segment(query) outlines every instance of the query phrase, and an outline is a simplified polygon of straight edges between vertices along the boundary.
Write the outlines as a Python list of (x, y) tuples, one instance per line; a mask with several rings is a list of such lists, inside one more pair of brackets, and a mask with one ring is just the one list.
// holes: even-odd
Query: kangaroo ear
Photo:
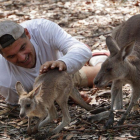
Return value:
[(20, 97), (21, 95), (26, 93), (26, 92), (23, 87), (21, 83), (18, 81), (16, 84), (15, 89), (16, 87), (17, 93)]
[(120, 54), (121, 55), (120, 58), (122, 58), (124, 60), (127, 56), (131, 54), (131, 53), (134, 48), (135, 44), (135, 40), (134, 40), (130, 42), (121, 49)]
[(110, 52), (110, 56), (114, 56), (115, 55), (119, 52), (120, 48), (118, 46), (116, 42), (111, 36), (107, 36), (106, 40), (106, 44)]
[(35, 88), (33, 92), (32, 97), (34, 97), (40, 94), (41, 94), (41, 92), (42, 84), (41, 84)]

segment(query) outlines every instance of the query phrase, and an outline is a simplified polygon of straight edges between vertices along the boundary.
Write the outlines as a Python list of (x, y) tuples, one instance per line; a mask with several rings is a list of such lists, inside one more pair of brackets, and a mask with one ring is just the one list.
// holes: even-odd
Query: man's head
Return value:
[(2, 21), (4, 22), (0, 22), (0, 52), (4, 58), (15, 65), (20, 66), (26, 68), (31, 68), (35, 66), (36, 61), (36, 57), (34, 48), (31, 42), (30, 41), (31, 36), (26, 28), (24, 29), (23, 27), (16, 23), (12, 21)]

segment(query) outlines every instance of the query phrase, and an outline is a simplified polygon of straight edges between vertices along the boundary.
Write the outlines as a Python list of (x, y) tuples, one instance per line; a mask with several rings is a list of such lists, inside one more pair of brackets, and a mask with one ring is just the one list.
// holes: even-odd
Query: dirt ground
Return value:
[[(20, 23), (27, 20), (38, 18), (43, 18), (48, 19), (57, 23), (63, 28), (70, 34), (79, 40), (90, 46), (92, 50), (98, 49), (99, 50), (107, 49), (105, 42), (106, 36), (111, 34), (112, 29), (117, 26), (121, 23), (125, 21), (132, 16), (140, 13), (140, 0), (68, 0), (70, 1), (62, 0), (23, 0), (25, 1), (17, 0), (0, 0), (0, 21), (7, 19), (11, 19)], [(80, 140), (124, 140), (139, 139), (140, 133), (139, 129), (140, 129), (139, 106), (138, 104), (128, 117), (123, 126), (119, 127), (115, 126), (111, 129), (104, 129), (104, 125), (108, 118), (102, 120), (98, 120), (91, 122), (87, 119), (92, 115), (93, 112), (89, 112), (84, 109), (80, 107), (71, 100), (69, 100), (69, 109), (72, 120), (69, 126), (65, 127), (59, 134), (53, 135), (49, 133), (57, 124), (61, 122), (61, 111), (57, 105), (56, 105), (58, 112), (58, 119), (53, 122), (42, 128), (38, 134), (30, 136), (28, 136), (26, 131), (27, 123), (27, 119), (21, 120), (18, 115), (19, 115), (19, 107), (15, 106), (7, 106), (3, 98), (1, 96), (0, 101), (0, 140), (8, 139), (17, 140)], [(105, 107), (107, 108), (110, 104), (110, 88), (99, 90), (95, 88), (83, 88), (78, 91), (89, 93), (87, 94), (93, 98), (90, 103), (96, 110), (100, 107)], [(123, 95), (124, 111), (129, 103), (131, 89), (129, 85), (125, 85), (123, 88)], [(120, 119), (121, 113), (116, 111), (115, 116), (115, 123)], [(33, 126), (36, 121), (36, 117), (32, 123)]]

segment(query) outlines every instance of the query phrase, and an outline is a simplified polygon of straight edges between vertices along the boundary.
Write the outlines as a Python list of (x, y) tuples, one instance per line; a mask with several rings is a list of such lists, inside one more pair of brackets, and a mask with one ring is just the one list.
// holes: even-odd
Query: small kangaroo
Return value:
[[(20, 112), (20, 118), (24, 118), (26, 115), (28, 118), (28, 124), (27, 131), (30, 136), (33, 133), (37, 133), (39, 128), (45, 125), (49, 122), (54, 120), (57, 116), (56, 107), (55, 109), (54, 101), (56, 101), (60, 107), (62, 111), (62, 115), (63, 115), (62, 121), (53, 131), (55, 134), (60, 132), (63, 128), (69, 124), (71, 119), (68, 110), (68, 104), (67, 104), (69, 96), (71, 96), (80, 106), (85, 108), (87, 110), (91, 110), (92, 108), (90, 105), (86, 104), (80, 95), (78, 91), (74, 86), (72, 75), (71, 75), (64, 71), (61, 72), (57, 70), (59, 69), (53, 69), (55, 70), (51, 70), (44, 74), (38, 76), (35, 80), (32, 91), (28, 93), (25, 91), (21, 83), (19, 82), (16, 83), (16, 89), (19, 96), (19, 103), (21, 107)], [(39, 119), (32, 132), (31, 127), (31, 118), (35, 116), (39, 118)]]
[(103, 87), (107, 85), (110, 81), (112, 81), (111, 94), (111, 108), (108, 122), (105, 125), (106, 129), (113, 125), (114, 119), (113, 109), (121, 109), (123, 104), (122, 101), (122, 86), (127, 83), (131, 85), (132, 89), (132, 94), (130, 103), (126, 111), (123, 115), (121, 119), (119, 120), (118, 125), (119, 125), (123, 124), (128, 114), (129, 113), (136, 102), (140, 95), (140, 43), (140, 24), (139, 26), (140, 20), (140, 15), (135, 15), (119, 26), (114, 29), (112, 33), (112, 37), (108, 36), (106, 39), (106, 43), (108, 48), (110, 52), (110, 56), (108, 58), (102, 65), (101, 69), (98, 74), (94, 80), (94, 84), (98, 87)]

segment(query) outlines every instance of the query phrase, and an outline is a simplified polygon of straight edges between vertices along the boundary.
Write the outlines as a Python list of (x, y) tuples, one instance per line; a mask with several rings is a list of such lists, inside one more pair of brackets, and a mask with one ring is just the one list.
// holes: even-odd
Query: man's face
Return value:
[(17, 40), (11, 45), (1, 50), (2, 52), (3, 57), (7, 60), (15, 65), (20, 66), (26, 68), (33, 68), (35, 66), (36, 62), (36, 56), (34, 48), (31, 42), (30, 41), (30, 36), (28, 32), (27, 34), (25, 30), (26, 35), (26, 39), (24, 36), (24, 38), (20, 38)]

